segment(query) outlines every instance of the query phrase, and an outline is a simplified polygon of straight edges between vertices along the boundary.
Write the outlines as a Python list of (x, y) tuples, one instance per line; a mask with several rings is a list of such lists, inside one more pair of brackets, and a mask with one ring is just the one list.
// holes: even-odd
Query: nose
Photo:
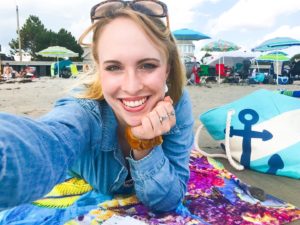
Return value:
[(128, 94), (133, 95), (137, 94), (143, 87), (143, 83), (141, 77), (140, 77), (135, 69), (129, 69), (125, 72), (123, 81), (121, 85), (123, 91), (127, 92)]

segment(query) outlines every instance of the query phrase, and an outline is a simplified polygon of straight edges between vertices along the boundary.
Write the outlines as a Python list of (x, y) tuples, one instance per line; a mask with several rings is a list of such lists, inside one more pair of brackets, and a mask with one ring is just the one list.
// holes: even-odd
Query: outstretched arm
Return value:
[(1, 113), (0, 118), (0, 210), (6, 209), (23, 203), (27, 203), (37, 199), (49, 192), (54, 185), (64, 180), (66, 176), (67, 169), (73, 162), (78, 154), (91, 146), (91, 131), (97, 127), (90, 124), (98, 119), (81, 106), (75, 98), (66, 98), (56, 103), (56, 107), (49, 113), (38, 120), (33, 120), (28, 118)]

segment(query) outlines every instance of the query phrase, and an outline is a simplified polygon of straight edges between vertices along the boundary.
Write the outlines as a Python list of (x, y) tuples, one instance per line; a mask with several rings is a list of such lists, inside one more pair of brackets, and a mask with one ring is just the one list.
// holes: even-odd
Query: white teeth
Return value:
[(137, 107), (145, 103), (146, 99), (147, 98), (143, 98), (143, 99), (136, 101), (126, 101), (124, 100), (122, 101), (124, 105), (125, 105), (132, 108), (135, 107)]

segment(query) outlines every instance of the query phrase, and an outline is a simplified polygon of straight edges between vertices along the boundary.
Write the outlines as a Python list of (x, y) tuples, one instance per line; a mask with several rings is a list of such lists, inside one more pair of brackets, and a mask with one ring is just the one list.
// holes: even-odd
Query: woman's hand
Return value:
[(158, 102), (151, 112), (149, 112), (146, 116), (142, 118), (141, 125), (134, 127), (131, 128), (132, 134), (136, 137), (140, 139), (151, 139), (155, 137), (159, 136), (169, 131), (175, 125), (176, 121), (175, 112), (173, 107), (173, 103), (172, 99), (168, 96), (166, 96), (162, 101)]

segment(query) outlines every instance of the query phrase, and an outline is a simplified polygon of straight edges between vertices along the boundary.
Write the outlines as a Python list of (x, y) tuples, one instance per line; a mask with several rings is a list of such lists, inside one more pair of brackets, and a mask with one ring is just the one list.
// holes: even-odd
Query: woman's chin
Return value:
[(141, 125), (141, 118), (133, 118), (129, 119), (126, 121), (127, 125), (127, 126), (134, 127)]

